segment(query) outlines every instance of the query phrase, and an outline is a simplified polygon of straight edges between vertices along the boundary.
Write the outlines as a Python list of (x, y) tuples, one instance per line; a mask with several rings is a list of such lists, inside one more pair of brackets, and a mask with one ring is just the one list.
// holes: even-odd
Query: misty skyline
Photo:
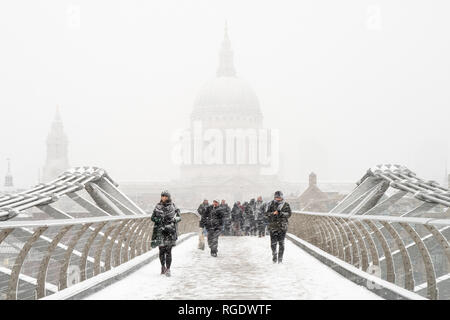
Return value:
[(178, 178), (178, 168), (170, 162), (170, 136), (176, 128), (187, 128), (195, 97), (204, 83), (216, 74), (218, 54), (226, 19), (238, 76), (249, 82), (258, 96), (266, 127), (280, 130), (280, 147), (281, 181), (306, 181), (310, 171), (316, 172), (320, 181), (357, 181), (368, 168), (380, 163), (396, 163), (404, 165), (424, 178), (443, 182), (449, 153), (448, 131), (450, 96), (450, 22), (447, 17), (450, 3), (443, 1), (305, 1), (249, 2), (229, 1), (166, 1), (162, 2), (130, 1), (48, 1), (1, 2), (0, 7), (0, 36), (2, 40), (0, 84), (0, 106), (3, 121), (0, 127), (0, 175), (2, 180), (7, 168), (6, 158), (10, 158), (16, 186), (23, 187), (35, 184), (45, 160), (45, 141), (58, 104), (69, 141), (69, 161), (72, 166), (91, 165), (103, 167), (118, 181), (154, 181)]

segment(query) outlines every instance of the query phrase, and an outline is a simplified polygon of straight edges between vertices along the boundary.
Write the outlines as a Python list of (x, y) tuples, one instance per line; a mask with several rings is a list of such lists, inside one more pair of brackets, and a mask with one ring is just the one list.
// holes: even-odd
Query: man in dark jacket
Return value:
[(224, 228), (223, 233), (226, 237), (227, 236), (231, 235), (231, 210), (229, 206), (226, 202), (225, 200), (221, 200), (221, 202), (220, 206), (224, 208)]
[(204, 228), (205, 217), (206, 211), (209, 206), (208, 200), (206, 199), (204, 199), (204, 200), (199, 206), (197, 210), (200, 216), (199, 226), (200, 228)]
[(204, 198), (204, 200), (199, 206), (197, 210), (200, 216), (199, 227), (200, 228), (199, 233), (199, 239), (198, 248), (202, 250), (204, 250), (205, 245), (204, 238), (206, 234), (206, 231), (204, 223), (205, 221), (205, 217), (206, 211), (209, 206), (208, 200)]
[(266, 203), (264, 203), (261, 196), (260, 195), (257, 199), (256, 204), (256, 219), (257, 223), (258, 235), (259, 237), (263, 237), (265, 236), (266, 222)]
[(255, 203), (255, 199), (251, 199), (249, 203), (247, 205), (245, 209), (245, 216), (246, 222), (245, 220), (246, 230), (246, 235), (256, 235), (256, 227), (255, 208), (256, 210)]
[(241, 235), (244, 235), (245, 227), (244, 229), (245, 217), (245, 209), (247, 202), (242, 203), (242, 205), (239, 201), (239, 206), (241, 210), (241, 218), (240, 225)]
[(241, 234), (241, 225), (243, 218), (243, 213), (239, 201), (238, 201), (234, 203), (231, 213), (232, 227), (232, 235), (235, 236), (240, 236)]
[(223, 227), (224, 221), (225, 209), (219, 205), (219, 201), (214, 199), (213, 205), (209, 206), (206, 211), (204, 224), (207, 230), (208, 245), (211, 250), (211, 254), (213, 257), (217, 257), (218, 245), (218, 239)]
[[(289, 204), (284, 200), (282, 191), (276, 191), (274, 195), (274, 199), (268, 203), (266, 214), (268, 221), (268, 228), (270, 233), (271, 245), (273, 259), (273, 263), (277, 263), (275, 262), (281, 263), (283, 259), (284, 247), (285, 236), (288, 228), (288, 220), (292, 213)], [(277, 253), (277, 244), (279, 245), (278, 255)]]
[(243, 205), (243, 226), (242, 228), (246, 236), (250, 235), (251, 221), (251, 208), (248, 202), (246, 200)]

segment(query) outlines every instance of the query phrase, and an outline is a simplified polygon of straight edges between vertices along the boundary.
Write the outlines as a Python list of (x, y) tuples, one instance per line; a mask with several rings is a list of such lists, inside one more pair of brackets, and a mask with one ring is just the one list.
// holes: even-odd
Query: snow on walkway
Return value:
[(380, 297), (348, 280), (324, 265), (288, 240), (286, 240), (285, 256), (283, 264), (273, 264), (271, 260), (271, 253), (268, 237), (261, 238), (253, 237), (220, 237), (218, 258), (211, 257), (207, 248), (203, 251), (197, 249), (198, 237), (194, 236), (173, 248), (172, 277), (168, 278), (160, 275), (160, 263), (157, 259), (123, 279), (86, 298), (89, 299), (381, 299)]

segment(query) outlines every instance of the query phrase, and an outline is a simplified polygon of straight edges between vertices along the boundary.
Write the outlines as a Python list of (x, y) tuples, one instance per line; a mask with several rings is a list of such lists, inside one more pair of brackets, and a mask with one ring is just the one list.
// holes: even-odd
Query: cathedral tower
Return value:
[(4, 185), (4, 190), (6, 191), (10, 191), (15, 188), (14, 187), (13, 178), (12, 174), (11, 169), (10, 159), (7, 159), (7, 164), (8, 162), (7, 168), (7, 172), (5, 176)]
[(46, 162), (44, 166), (43, 173), (43, 182), (49, 182), (57, 177), (69, 168), (68, 155), (68, 140), (66, 135), (64, 131), (62, 120), (60, 115), (59, 108), (57, 107), (54, 119), (52, 124), (51, 129), (47, 137), (46, 146), (47, 144), (47, 151)]

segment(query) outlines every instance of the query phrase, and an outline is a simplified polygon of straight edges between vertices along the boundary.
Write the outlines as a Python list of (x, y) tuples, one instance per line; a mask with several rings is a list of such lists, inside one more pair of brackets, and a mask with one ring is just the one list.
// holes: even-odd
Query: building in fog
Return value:
[(50, 131), (47, 137), (46, 144), (46, 160), (45, 164), (43, 168), (43, 172), (41, 182), (49, 182), (57, 177), (69, 168), (68, 151), (68, 140), (66, 135), (64, 129), (60, 113), (59, 108), (57, 108), (54, 119), (52, 123)]
[[(272, 151), (271, 147), (272, 137), (267, 129), (263, 128), (263, 116), (258, 98), (249, 83), (238, 77), (234, 64), (234, 57), (226, 26), (225, 33), (219, 53), (219, 62), (215, 77), (206, 82), (196, 96), (191, 115), (191, 126), (189, 132), (192, 140), (190, 157), (186, 163), (182, 163), (180, 167), (180, 179), (175, 183), (175, 187), (182, 186), (181, 192), (190, 192), (183, 198), (194, 197), (197, 203), (204, 198), (219, 198), (231, 201), (254, 197), (260, 194), (266, 194), (273, 193), (273, 189), (278, 183), (276, 172), (267, 174), (264, 170), (264, 164), (260, 158)], [(195, 151), (195, 132), (200, 127), (203, 133), (208, 131), (219, 134), (219, 153), (214, 155), (215, 159), (203, 159), (197, 161)], [(203, 156), (210, 146), (211, 141), (201, 141), (200, 148)], [(272, 153), (272, 157), (280, 155)]]
[(304, 191), (298, 196), (291, 196), (286, 199), (291, 205), (292, 209), (297, 210), (308, 211), (323, 212), (327, 212), (337, 205), (339, 201), (343, 199), (345, 195), (335, 191), (329, 191), (325, 192), (320, 189), (317, 184), (317, 176), (313, 171), (309, 176), (309, 184), (305, 191)]
[(7, 171), (5, 175), (3, 187), (3, 189), (2, 191), (6, 193), (14, 191), (14, 185), (13, 176), (11, 170), (11, 164), (10, 159), (7, 159)]
[[(145, 208), (150, 208), (159, 198), (159, 194), (162, 189), (169, 189), (174, 196), (176, 203), (182, 206), (191, 208), (195, 207), (204, 199), (225, 199), (230, 203), (237, 200), (247, 200), (261, 195), (268, 199), (273, 197), (273, 192), (281, 187), (276, 173), (271, 174), (264, 171), (266, 164), (261, 161), (261, 154), (265, 152), (273, 154), (278, 158), (279, 153), (272, 153), (272, 138), (271, 133), (261, 136), (260, 132), (266, 133), (270, 132), (263, 127), (263, 116), (260, 106), (259, 99), (249, 83), (239, 77), (234, 66), (234, 56), (226, 26), (224, 36), (219, 52), (218, 66), (215, 76), (207, 81), (199, 91), (194, 101), (190, 119), (190, 127), (187, 131), (189, 136), (189, 148), (186, 162), (180, 164), (180, 178), (174, 181), (163, 183), (134, 183), (130, 182), (121, 184), (122, 190)], [(211, 145), (211, 141), (203, 140), (208, 130), (219, 133), (220, 137), (219, 145), (223, 152), (211, 162), (204, 158), (198, 161), (195, 150), (199, 145), (202, 157)], [(197, 128), (201, 128), (202, 140), (198, 145), (196, 135)], [(256, 135), (245, 135), (250, 132), (256, 133)]]

